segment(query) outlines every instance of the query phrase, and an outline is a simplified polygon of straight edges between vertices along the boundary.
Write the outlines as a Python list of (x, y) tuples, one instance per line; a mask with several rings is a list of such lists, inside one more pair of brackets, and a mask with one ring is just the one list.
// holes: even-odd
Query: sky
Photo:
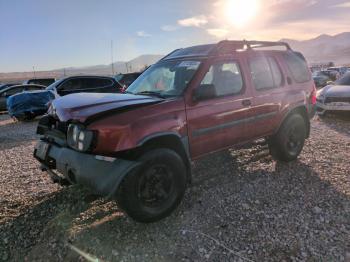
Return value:
[(34, 65), (35, 70), (49, 70), (67, 67), (106, 64), (111, 64), (111, 41), (113, 41), (113, 53), (114, 61), (128, 61), (142, 54), (166, 54), (174, 49), (193, 45), (217, 42), (224, 39), (278, 40), (284, 38), (300, 40), (313, 38), (321, 34), (336, 34), (350, 30), (350, 0), (146, 0), (15, 0), (0, 0), (0, 72), (31, 71)]

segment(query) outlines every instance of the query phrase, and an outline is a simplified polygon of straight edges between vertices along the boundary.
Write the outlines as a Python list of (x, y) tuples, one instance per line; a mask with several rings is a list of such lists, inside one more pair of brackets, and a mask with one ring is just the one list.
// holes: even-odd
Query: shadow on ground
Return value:
[[(123, 214), (115, 203), (102, 200), (88, 194), (86, 190), (76, 186), (62, 189), (59, 193), (45, 197), (42, 202), (21, 216), (1, 226), (0, 237), (3, 240), (10, 236), (4, 249), (0, 251), (9, 259), (35, 261), (79, 261), (79, 255), (67, 247), (66, 243), (71, 243), (80, 249), (105, 261), (203, 261), (228, 261), (237, 260), (240, 256), (256, 261), (269, 259), (274, 261), (289, 260), (293, 258), (317, 260), (344, 260), (346, 250), (350, 250), (349, 243), (349, 197), (335, 189), (330, 183), (322, 179), (312, 167), (300, 161), (287, 164), (272, 161), (266, 153), (266, 148), (263, 144), (260, 148), (246, 149), (247, 152), (228, 151), (210, 155), (195, 164), (193, 175), (194, 183), (188, 190), (182, 205), (168, 218), (154, 224), (142, 224), (134, 222)], [(36, 231), (41, 232), (39, 239), (34, 237)], [(257, 153), (261, 151), (261, 156), (253, 158)], [(262, 168), (266, 164), (272, 168)], [(14, 229), (18, 234), (10, 234)], [(333, 249), (324, 249), (330, 245)]]

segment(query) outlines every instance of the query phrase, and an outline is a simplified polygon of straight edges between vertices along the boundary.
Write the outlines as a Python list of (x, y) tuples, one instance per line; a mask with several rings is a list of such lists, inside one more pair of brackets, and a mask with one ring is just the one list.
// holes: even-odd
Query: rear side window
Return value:
[(282, 72), (275, 59), (271, 57), (257, 57), (249, 60), (250, 70), (251, 68), (251, 74), (256, 90), (261, 90), (274, 88), (282, 86), (284, 83)]
[(268, 60), (266, 57), (256, 57), (258, 58), (254, 58), (250, 59), (249, 63), (251, 71), (251, 74), (256, 90), (260, 90), (274, 88), (275, 86), (273, 78)]
[(302, 83), (307, 82), (311, 80), (311, 75), (310, 75), (306, 61), (300, 53), (293, 52), (293, 53), (284, 54), (283, 56), (290, 71), (294, 79), (297, 83)]
[(239, 67), (238, 63), (232, 62), (218, 62), (220, 63), (213, 64), (203, 79), (200, 85), (206, 85), (211, 84), (215, 86), (216, 92), (216, 97), (231, 95), (239, 94), (243, 87), (243, 81)]
[(284, 82), (283, 76), (280, 68), (277, 63), (275, 59), (271, 57), (268, 58), (270, 66), (274, 81), (275, 87), (278, 87), (283, 86)]

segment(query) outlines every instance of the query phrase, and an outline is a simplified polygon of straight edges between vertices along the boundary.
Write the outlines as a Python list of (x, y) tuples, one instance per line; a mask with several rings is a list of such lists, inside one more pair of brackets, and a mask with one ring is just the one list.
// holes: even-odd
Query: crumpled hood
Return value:
[(321, 90), (320, 94), (324, 95), (328, 97), (350, 97), (350, 86), (342, 85), (328, 85)]
[(60, 121), (77, 120), (80, 122), (85, 122), (90, 117), (98, 115), (102, 115), (107, 112), (114, 110), (133, 108), (161, 102), (164, 99), (153, 97), (138, 95), (127, 94), (95, 93), (78, 93), (61, 97), (53, 101), (52, 106), (49, 110), (49, 114), (56, 114)]

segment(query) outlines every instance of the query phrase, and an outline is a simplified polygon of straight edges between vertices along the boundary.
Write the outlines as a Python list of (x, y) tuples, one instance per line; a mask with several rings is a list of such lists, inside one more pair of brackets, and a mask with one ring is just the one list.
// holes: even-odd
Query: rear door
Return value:
[(251, 138), (256, 138), (263, 137), (272, 133), (277, 127), (279, 119), (279, 114), (286, 91), (285, 85), (287, 81), (284, 76), (282, 65), (278, 62), (278, 58), (273, 55), (257, 52), (253, 52), (247, 57), (247, 62), (250, 74), (250, 78), (252, 86), (252, 92), (253, 96), (252, 107), (247, 116), (251, 121), (247, 122), (247, 132)]
[(193, 84), (194, 89), (203, 87), (203, 85), (215, 85), (216, 95), (209, 99), (198, 101), (194, 101), (192, 96), (193, 92), (188, 91), (186, 97), (186, 109), (188, 125), (188, 133), (192, 158), (196, 158), (204, 154), (222, 149), (230, 146), (236, 143), (247, 139), (245, 121), (246, 113), (250, 106), (245, 102), (250, 95), (249, 90), (246, 86), (239, 59), (231, 58), (233, 59), (216, 59), (209, 62), (204, 66), (204, 70), (202, 70), (197, 82)]

